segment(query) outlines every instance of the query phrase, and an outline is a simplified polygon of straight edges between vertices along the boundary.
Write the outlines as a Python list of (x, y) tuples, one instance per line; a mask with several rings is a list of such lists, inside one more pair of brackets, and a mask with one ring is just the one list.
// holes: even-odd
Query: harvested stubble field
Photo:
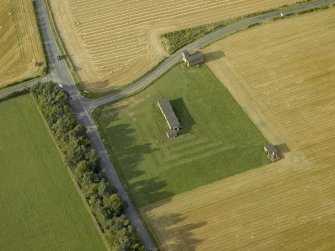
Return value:
[(1, 249), (6, 251), (31, 250), (106, 250), (103, 242), (71, 179), (69, 174), (52, 140), (31, 96), (27, 95), (0, 102), (0, 115), (1, 119), (0, 128), (0, 200), (1, 207), (0, 216), (0, 226), (1, 232), (0, 237)]
[(335, 155), (332, 151), (335, 147), (335, 84), (335, 28), (335, 8), (259, 26), (232, 36), (206, 48), (206, 52), (224, 51), (225, 57), (209, 62), (208, 65), (227, 87), (236, 99), (255, 122), (264, 135), (273, 134), (272, 139), (277, 144), (286, 143), (289, 149), (284, 159), (276, 163), (246, 172), (238, 175), (148, 206), (143, 212), (148, 223), (163, 250), (333, 250), (335, 246), (334, 236), (335, 230)]
[(144, 1), (140, 0), (123, 1), (117, 0), (55, 0), (49, 1), (63, 42), (76, 70), (84, 85), (92, 91), (101, 92), (107, 91), (129, 83), (140, 77), (156, 65), (166, 55), (160, 44), (159, 35), (164, 33), (222, 20), (228, 19), (297, 2), (297, 0), (258, 0), (254, 1), (246, 0), (185, 0), (181, 1), (153, 0)]
[[(40, 75), (43, 71), (45, 66), (45, 62), (43, 50), (41, 43), (32, 1), (12, 0), (0, 0), (0, 88), (12, 83), (17, 82)], [(37, 66), (35, 66), (36, 63), (41, 63)]]

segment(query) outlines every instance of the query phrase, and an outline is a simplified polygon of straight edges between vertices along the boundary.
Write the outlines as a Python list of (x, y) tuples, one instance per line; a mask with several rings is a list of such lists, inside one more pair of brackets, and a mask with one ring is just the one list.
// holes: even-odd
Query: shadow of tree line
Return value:
[(150, 221), (156, 223), (154, 231), (160, 235), (161, 241), (161, 250), (181, 251), (179, 250), (188, 251), (192, 251), (196, 249), (197, 245), (204, 240), (199, 239), (194, 236), (193, 231), (202, 227), (208, 223), (203, 221), (196, 223), (182, 225), (183, 221), (187, 218), (177, 213), (172, 213), (159, 216), (150, 216)]
[[(137, 144), (134, 135), (136, 130), (130, 124), (122, 123), (104, 128), (105, 143), (109, 151), (109, 155), (120, 177), (128, 192), (137, 206), (140, 207), (158, 201), (164, 200), (164, 204), (171, 202), (168, 198), (174, 195), (172, 192), (162, 191), (163, 188), (167, 186), (167, 182), (156, 177), (139, 179), (140, 176), (146, 175), (146, 173), (138, 168), (139, 163), (144, 160), (143, 156), (147, 154), (151, 154), (156, 150), (149, 144)], [(163, 223), (150, 227), (155, 227), (155, 232), (169, 233), (162, 246), (165, 250), (165, 246), (170, 250), (179, 250), (183, 243), (188, 243), (188, 250), (194, 250), (196, 245), (202, 241), (197, 239), (193, 236), (192, 231), (205, 225), (207, 222), (203, 222), (181, 226), (175, 224), (182, 222), (185, 218), (178, 214), (172, 213), (157, 217), (151, 217), (150, 222), (161, 222)], [(188, 112), (183, 99), (176, 99), (171, 102), (176, 111), (177, 115), (182, 116), (182, 122), (188, 120), (184, 129), (185, 132), (189, 131), (194, 123), (194, 121)], [(119, 112), (128, 106), (126, 105), (119, 107), (109, 107), (108, 109), (102, 112), (109, 115), (108, 122), (119, 120)]]
[[(145, 175), (146, 173), (138, 168), (139, 163), (144, 160), (143, 155), (150, 154), (155, 151), (150, 144), (136, 144), (135, 136), (134, 135), (136, 131), (130, 124), (122, 123), (120, 124), (104, 128), (104, 133), (107, 138), (108, 146), (113, 163), (117, 169), (121, 179), (137, 205), (140, 206), (152, 202), (146, 198), (153, 197), (156, 201), (156, 198), (166, 198), (173, 195), (172, 193), (158, 191), (162, 188), (166, 186), (166, 182), (160, 181), (156, 178), (144, 179), (137, 179), (141, 176)], [(119, 120), (119, 111), (124, 109), (127, 105), (120, 107), (113, 107), (108, 109), (109, 121), (115, 121)]]

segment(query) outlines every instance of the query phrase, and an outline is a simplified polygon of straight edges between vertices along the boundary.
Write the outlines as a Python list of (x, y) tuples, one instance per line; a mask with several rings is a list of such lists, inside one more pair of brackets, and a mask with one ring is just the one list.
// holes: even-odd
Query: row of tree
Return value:
[(139, 242), (131, 224), (125, 214), (126, 205), (125, 204), (115, 190), (108, 182), (99, 167), (99, 160), (96, 153), (91, 144), (86, 133), (86, 128), (77, 122), (76, 115), (71, 111), (69, 94), (53, 82), (39, 83), (30, 89), (39, 106), (57, 142), (60, 149), (65, 156), (65, 160), (73, 172), (73, 174), (87, 201), (102, 231), (113, 250), (145, 250)]

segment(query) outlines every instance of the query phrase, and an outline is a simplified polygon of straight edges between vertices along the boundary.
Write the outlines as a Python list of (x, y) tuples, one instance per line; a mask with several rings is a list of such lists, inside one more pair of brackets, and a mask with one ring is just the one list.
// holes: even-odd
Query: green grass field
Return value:
[[(143, 206), (162, 199), (215, 181), (268, 163), (262, 149), (266, 140), (261, 134), (236, 102), (207, 66), (196, 67), (188, 70), (184, 65), (179, 64), (148, 88), (139, 94), (117, 103), (106, 105), (97, 109), (94, 113), (95, 119), (98, 123), (102, 135), (122, 179), (138, 206)], [(165, 134), (167, 126), (163, 117), (157, 105), (157, 100), (162, 97), (169, 98), (184, 128), (183, 134), (175, 139), (167, 140)]]
[(0, 103), (0, 200), (1, 204), (0, 217), (0, 250), (106, 250), (103, 242), (70, 177), (38, 111), (30, 95), (26, 95)]

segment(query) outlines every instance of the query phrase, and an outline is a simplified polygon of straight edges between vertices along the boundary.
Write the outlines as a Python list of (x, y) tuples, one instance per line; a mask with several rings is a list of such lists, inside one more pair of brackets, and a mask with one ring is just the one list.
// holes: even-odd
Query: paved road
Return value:
[(87, 99), (83, 98), (83, 102), (88, 109), (93, 109), (96, 107), (109, 102), (117, 100), (123, 97), (131, 94), (149, 85), (169, 70), (172, 66), (176, 64), (182, 59), (181, 54), (182, 50), (187, 50), (194, 51), (200, 48), (210, 44), (223, 37), (229, 36), (231, 34), (244, 29), (251, 25), (275, 18), (280, 16), (282, 12), (284, 15), (297, 13), (311, 8), (329, 4), (331, 3), (335, 3), (335, 0), (318, 0), (320, 1), (302, 3), (298, 5), (287, 7), (280, 10), (274, 11), (264, 14), (244, 19), (235, 23), (229, 25), (214, 32), (209, 34), (202, 38), (182, 48), (163, 61), (159, 66), (154, 69), (151, 73), (118, 92), (108, 95), (98, 99), (92, 100)]
[(81, 96), (65, 65), (64, 61), (60, 61), (56, 60), (56, 56), (60, 54), (52, 30), (51, 30), (45, 6), (44, 0), (35, 0), (37, 15), (46, 50), (46, 54), (49, 64), (49, 72), (46, 76), (11, 87), (0, 90), (0, 98), (12, 92), (18, 91), (34, 84), (39, 81), (48, 80), (52, 80), (63, 84), (64, 88), (69, 92), (72, 98), (72, 106), (77, 115), (80, 122), (88, 128), (88, 135), (101, 160), (102, 166), (109, 180), (117, 189), (123, 200), (127, 202), (129, 206), (126, 212), (129, 218), (136, 230), (143, 244), (147, 250), (153, 250), (155, 247), (148, 232), (145, 228), (131, 200), (122, 185), (116, 171), (108, 157), (108, 155), (95, 124), (91, 116), (91, 111), (98, 106), (118, 99), (131, 94), (147, 86), (166, 72), (174, 65), (181, 60), (181, 51), (186, 50), (196, 50), (217, 40), (256, 23), (262, 22), (280, 16), (281, 11), (285, 15), (287, 14), (300, 12), (311, 8), (328, 4), (335, 3), (335, 0), (321, 0), (314, 2), (309, 2), (260, 15), (245, 19), (227, 26), (208, 35), (190, 44), (179, 50), (165, 60), (149, 74), (134, 83), (126, 88), (120, 91), (95, 100), (90, 100)]
[(128, 196), (120, 181), (115, 169), (108, 157), (107, 152), (101, 139), (90, 113), (87, 111), (86, 107), (83, 103), (83, 99), (78, 90), (68, 71), (64, 61), (56, 60), (56, 56), (60, 54), (59, 50), (55, 41), (54, 35), (50, 26), (44, 0), (35, 0), (36, 11), (43, 38), (45, 42), (45, 48), (49, 64), (50, 72), (48, 78), (63, 84), (64, 88), (70, 93), (72, 100), (71, 104), (74, 111), (77, 115), (80, 123), (82, 123), (88, 130), (88, 135), (101, 160), (102, 167), (105, 171), (110, 183), (114, 185), (123, 199), (129, 204), (126, 212), (129, 218), (136, 230), (143, 244), (147, 250), (153, 250), (155, 246), (148, 232), (144, 226), (131, 200)]

